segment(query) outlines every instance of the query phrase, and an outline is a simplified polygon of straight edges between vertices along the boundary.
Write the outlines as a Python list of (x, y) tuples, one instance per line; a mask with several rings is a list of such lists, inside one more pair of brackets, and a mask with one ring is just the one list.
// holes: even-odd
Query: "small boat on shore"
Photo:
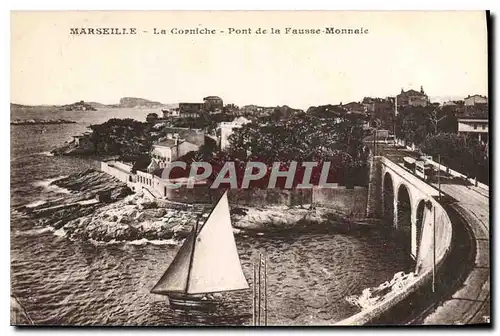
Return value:
[(167, 296), (172, 309), (197, 310), (211, 310), (217, 307), (220, 302), (217, 297), (221, 297), (220, 293), (248, 289), (249, 285), (243, 273), (232, 229), (227, 194), (227, 190), (217, 202), (215, 206), (210, 213), (204, 224), (200, 225), (199, 218), (193, 228), (166, 271), (150, 292)]

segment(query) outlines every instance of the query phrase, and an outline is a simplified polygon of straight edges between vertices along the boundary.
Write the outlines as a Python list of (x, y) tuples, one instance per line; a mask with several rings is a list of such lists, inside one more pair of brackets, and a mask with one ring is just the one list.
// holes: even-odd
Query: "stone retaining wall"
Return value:
[[(411, 282), (407, 283), (404, 287), (388, 294), (382, 301), (367, 309), (363, 310), (357, 314), (336, 323), (336, 325), (364, 325), (376, 320), (395, 305), (402, 301), (432, 279), (432, 270), (433, 258), (432, 253), (428, 253), (417, 259), (417, 268), (421, 268)], [(452, 223), (445, 209), (437, 202), (433, 200), (433, 207), (435, 207), (436, 215), (436, 268), (439, 269), (442, 265), (447, 255), (450, 250), (452, 237)], [(433, 235), (433, 229), (432, 225), (425, 225), (423, 232), (423, 236), (429, 237)]]

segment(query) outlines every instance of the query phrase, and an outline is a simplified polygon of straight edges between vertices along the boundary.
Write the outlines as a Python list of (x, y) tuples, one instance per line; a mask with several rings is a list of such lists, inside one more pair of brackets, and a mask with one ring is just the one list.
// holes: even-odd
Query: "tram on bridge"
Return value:
[(434, 177), (434, 170), (431, 164), (427, 162), (428, 157), (422, 157), (419, 159), (415, 159), (411, 157), (404, 157), (404, 167), (415, 175), (427, 182), (432, 182)]

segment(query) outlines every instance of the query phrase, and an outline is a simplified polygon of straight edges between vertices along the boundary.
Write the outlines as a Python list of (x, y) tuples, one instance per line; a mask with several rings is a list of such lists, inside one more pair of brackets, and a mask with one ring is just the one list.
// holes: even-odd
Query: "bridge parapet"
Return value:
[[(392, 287), (390, 291), (372, 305), (364, 308), (361, 312), (337, 323), (337, 325), (363, 325), (376, 320), (386, 312), (423, 286), (431, 280), (434, 264), (438, 271), (443, 264), (451, 248), (452, 234), (452, 223), (446, 211), (438, 201), (439, 191), (418, 178), (399, 165), (384, 157), (379, 158), (382, 188), (382, 194), (392, 189), (390, 204), (395, 210), (387, 215), (395, 216), (394, 221), (396, 229), (399, 224), (396, 217), (401, 214), (397, 209), (401, 207), (402, 198), (399, 193), (407, 193), (411, 214), (411, 236), (412, 254), (415, 259), (415, 269), (409, 281), (399, 288)], [(379, 197), (383, 201), (387, 201), (386, 197)], [(383, 207), (383, 215), (387, 208)]]

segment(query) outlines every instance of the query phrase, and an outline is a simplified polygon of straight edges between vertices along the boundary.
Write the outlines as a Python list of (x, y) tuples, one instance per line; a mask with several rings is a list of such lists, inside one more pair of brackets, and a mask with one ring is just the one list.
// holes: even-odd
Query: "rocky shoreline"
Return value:
[[(25, 207), (20, 209), (35, 220), (38, 226), (53, 229), (59, 235), (64, 235), (73, 240), (86, 240), (105, 243), (114, 242), (130, 242), (143, 240), (152, 241), (162, 241), (185, 238), (200, 215), (207, 218), (211, 205), (193, 205), (174, 203), (160, 206), (141, 191), (134, 193), (123, 183), (101, 172), (90, 169), (52, 182), (51, 184), (68, 191), (65, 197), (31, 207)], [(272, 206), (260, 208), (231, 206), (231, 215), (234, 232), (249, 235), (278, 234), (293, 232), (312, 232), (313, 228), (320, 229), (331, 228), (333, 222), (346, 226), (341, 214), (332, 213), (330, 209), (308, 206)], [(97, 200), (101, 195), (108, 195), (105, 199)]]
[(11, 125), (37, 125), (58, 124), (73, 124), (77, 122), (69, 120), (63, 119), (50, 119), (46, 120), (38, 119), (15, 119), (10, 122)]
[(60, 146), (50, 151), (51, 154), (58, 156), (62, 156), (67, 155), (65, 156), (78, 155), (85, 155), (89, 156), (93, 154), (94, 154), (91, 150), (84, 148), (78, 144), (78, 143), (73, 140), (74, 141), (67, 142)]

